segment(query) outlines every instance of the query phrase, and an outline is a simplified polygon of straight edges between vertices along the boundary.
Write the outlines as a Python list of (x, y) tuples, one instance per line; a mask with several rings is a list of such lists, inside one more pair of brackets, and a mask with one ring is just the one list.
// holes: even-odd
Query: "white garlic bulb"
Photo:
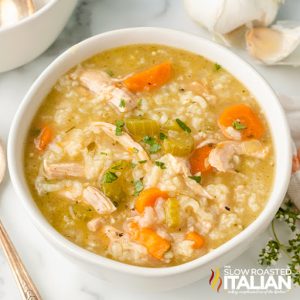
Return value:
[(286, 21), (284, 22), (279, 22), (269, 28), (259, 27), (249, 30), (246, 35), (247, 50), (252, 56), (264, 63), (269, 65), (276, 64), (287, 65), (300, 66), (300, 24), (296, 24), (295, 22)]
[(209, 0), (183, 0), (187, 11), (194, 20), (212, 32), (220, 34), (226, 34), (245, 24), (253, 24), (257, 26), (268, 26), (273, 22), (277, 14), (279, 7), (284, 0)]

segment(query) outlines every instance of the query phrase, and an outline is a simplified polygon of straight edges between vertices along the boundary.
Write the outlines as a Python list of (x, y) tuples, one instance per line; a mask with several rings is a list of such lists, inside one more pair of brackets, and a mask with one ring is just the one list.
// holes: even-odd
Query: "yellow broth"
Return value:
[[(107, 257), (131, 264), (153, 267), (171, 266), (180, 264), (203, 255), (224, 243), (236, 235), (253, 222), (264, 208), (272, 187), (274, 171), (274, 154), (269, 128), (263, 113), (250, 92), (235, 78), (219, 65), (193, 53), (160, 45), (131, 45), (105, 51), (85, 61), (60, 78), (44, 101), (33, 120), (25, 145), (24, 162), (25, 173), (32, 195), (43, 215), (56, 230), (72, 242), (88, 250)], [(181, 228), (173, 229), (167, 228), (164, 221), (149, 227), (165, 231), (169, 236), (171, 247), (165, 259), (157, 259), (140, 249), (127, 251), (141, 251), (135, 260), (124, 249), (121, 256), (110, 249), (110, 238), (100, 228), (93, 232), (88, 229), (87, 223), (95, 218), (101, 218), (102, 226), (109, 225), (124, 232), (123, 224), (136, 215), (134, 204), (137, 197), (134, 193), (134, 184), (129, 179), (127, 193), (120, 202), (116, 210), (109, 214), (99, 215), (92, 206), (83, 201), (81, 193), (72, 199), (65, 194), (66, 190), (70, 192), (70, 187), (76, 180), (76, 186), (83, 188), (92, 186), (101, 190), (101, 179), (105, 170), (120, 152), (125, 157), (133, 157), (135, 153), (125, 153), (123, 148), (100, 132), (96, 142), (97, 150), (88, 150), (96, 145), (94, 141), (85, 146), (71, 145), (92, 123), (100, 121), (113, 124), (117, 121), (132, 117), (146, 118), (156, 120), (162, 128), (168, 121), (178, 118), (191, 128), (196, 147), (198, 141), (209, 140), (220, 142), (228, 139), (223, 136), (218, 125), (218, 119), (224, 108), (237, 103), (247, 104), (259, 116), (265, 128), (265, 132), (260, 142), (269, 149), (268, 154), (264, 159), (240, 155), (233, 172), (213, 172), (201, 174), (201, 185), (212, 195), (213, 199), (194, 197), (191, 201), (196, 201), (207, 219), (205, 224), (211, 229), (204, 229), (202, 215), (194, 217), (195, 213), (188, 209), (181, 213), (182, 223)], [(78, 70), (102, 70), (114, 78), (122, 78), (159, 64), (168, 61), (172, 64), (172, 77), (166, 84), (154, 90), (138, 92), (135, 96), (139, 103), (133, 110), (121, 113), (104, 99), (98, 99), (97, 95), (82, 85), (78, 77)], [(98, 170), (90, 169), (89, 173), (96, 172), (91, 178), (57, 178), (46, 179), (40, 176), (44, 159), (59, 163), (70, 161), (85, 165), (84, 152), (95, 161), (93, 166), (100, 165)], [(35, 141), (43, 125), (50, 125), (54, 132), (54, 138), (44, 151), (36, 150)], [(189, 243), (183, 244), (184, 234), (191, 229), (199, 231), (205, 242), (203, 248), (194, 250)], [(206, 86), (206, 92), (200, 95), (205, 103), (199, 106), (196, 92), (186, 89), (190, 82), (201, 81)], [(37, 178), (48, 185), (42, 194), (37, 191)], [(165, 154), (163, 150), (150, 155), (152, 161), (159, 161)], [(59, 189), (55, 185), (62, 182), (69, 186)], [(101, 141), (105, 144), (103, 152), (105, 159), (101, 158)], [(142, 165), (135, 160), (144, 177)], [(89, 153), (97, 151), (97, 159)], [(110, 149), (112, 154), (106, 155), (105, 149)], [(138, 175), (133, 175), (133, 182), (139, 179)], [(168, 183), (162, 181), (161, 185), (168, 188)], [(140, 144), (149, 152), (148, 145)], [(75, 154), (69, 155), (71, 146)], [(226, 206), (219, 208), (223, 200)], [(163, 142), (156, 137), (158, 144)], [(139, 143), (139, 138), (132, 136)], [(183, 157), (188, 161), (189, 155)]]

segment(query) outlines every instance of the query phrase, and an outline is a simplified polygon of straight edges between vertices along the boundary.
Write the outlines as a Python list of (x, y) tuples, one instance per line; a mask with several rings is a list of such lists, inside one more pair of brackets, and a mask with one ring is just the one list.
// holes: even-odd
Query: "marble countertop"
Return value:
[[(0, 137), (6, 143), (11, 122), (20, 102), (30, 86), (46, 66), (50, 63), (61, 53), (70, 46), (90, 36), (106, 31), (125, 27), (148, 26), (166, 27), (184, 31), (208, 37), (207, 33), (201, 28), (190, 20), (183, 9), (182, 1), (176, 0), (82, 0), (79, 4), (64, 30), (53, 45), (42, 55), (32, 62), (16, 70), (0, 74)], [(139, 299), (176, 300), (185, 298), (190, 300), (207, 299), (229, 299), (233, 297), (227, 294), (218, 294), (211, 289), (206, 278), (187, 287), (172, 291), (156, 294), (143, 294), (124, 291), (102, 281), (82, 271), (73, 265), (54, 250), (35, 228), (28, 218), (19, 202), (7, 175), (1, 189), (0, 216), (33, 279), (36, 283), (44, 299), (55, 300), (66, 299), (79, 300), (128, 299), (132, 300)], [(270, 83), (278, 93), (299, 98), (300, 92), (300, 69), (285, 67), (266, 67), (258, 65), (243, 52), (237, 52), (257, 69)], [(20, 299), (17, 288), (2, 252), (0, 250), (0, 300)], [(257, 257), (260, 250), (268, 239), (270, 235), (267, 230), (253, 245), (249, 250), (230, 264), (236, 267), (257, 267)], [(279, 19), (291, 18), (300, 20), (300, 0), (287, 0), (279, 15)], [(284, 295), (284, 299), (299, 299), (300, 289), (296, 288)], [(276, 299), (283, 296), (275, 295), (254, 295), (258, 299)], [(246, 299), (252, 296), (242, 296)], [(239, 295), (236, 299), (243, 298)]]

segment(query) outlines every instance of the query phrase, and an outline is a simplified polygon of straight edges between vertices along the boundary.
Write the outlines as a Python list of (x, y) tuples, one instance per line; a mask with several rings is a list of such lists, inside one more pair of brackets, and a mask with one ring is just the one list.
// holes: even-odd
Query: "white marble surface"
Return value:
[[(0, 74), (0, 138), (6, 142), (11, 122), (19, 104), (29, 87), (45, 67), (57, 57), (64, 50), (75, 43), (92, 35), (113, 29), (136, 26), (156, 26), (167, 27), (185, 31), (207, 37), (207, 33), (190, 20), (184, 11), (181, 0), (87, 0), (81, 1), (64, 31), (48, 51), (31, 63), (14, 71)], [(39, 289), (44, 299), (55, 300), (61, 299), (86, 300), (119, 299), (130, 300), (141, 299), (174, 300), (186, 298), (190, 300), (207, 299), (234, 298), (224, 293), (218, 294), (211, 289), (206, 278), (190, 286), (173, 291), (157, 294), (139, 294), (118, 289), (117, 283), (113, 286), (97, 279), (83, 272), (66, 260), (56, 252), (32, 225), (20, 204), (7, 175), (4, 183), (0, 189), (0, 216), (22, 258)], [(257, 65), (243, 53), (238, 53), (256, 67), (259, 72), (264, 75), (271, 84), (279, 93), (300, 99), (300, 69), (285, 67), (265, 67)], [(5, 259), (0, 250), (0, 300), (6, 300), (19, 299), (18, 291)], [(270, 232), (266, 231), (247, 252), (233, 262), (231, 266), (242, 267), (257, 267), (257, 254), (268, 238)], [(286, 5), (281, 11), (279, 17), (282, 19), (291, 18), (300, 20), (300, 0), (287, 0)], [(284, 299), (299, 299), (300, 289), (298, 288), (284, 295)], [(276, 299), (283, 296), (254, 296), (258, 299)], [(236, 296), (235, 299), (250, 298), (246, 296)]]

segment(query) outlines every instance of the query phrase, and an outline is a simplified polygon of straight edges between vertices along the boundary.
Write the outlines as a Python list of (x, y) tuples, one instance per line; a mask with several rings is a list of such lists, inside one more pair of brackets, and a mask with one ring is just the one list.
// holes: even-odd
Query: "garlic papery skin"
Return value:
[(246, 35), (246, 39), (247, 49), (250, 54), (257, 59), (262, 62), (268, 65), (278, 64), (287, 65), (300, 66), (300, 25), (298, 26), (293, 23), (287, 21), (285, 22), (280, 22), (273, 26), (269, 28), (261, 27), (254, 28), (248, 31)]
[(226, 34), (236, 29), (241, 26), (248, 24), (253, 24), (256, 26), (269, 26), (274, 20), (280, 6), (283, 2), (282, 0), (184, 0), (185, 7), (192, 19), (199, 23), (211, 32), (222, 34)]

